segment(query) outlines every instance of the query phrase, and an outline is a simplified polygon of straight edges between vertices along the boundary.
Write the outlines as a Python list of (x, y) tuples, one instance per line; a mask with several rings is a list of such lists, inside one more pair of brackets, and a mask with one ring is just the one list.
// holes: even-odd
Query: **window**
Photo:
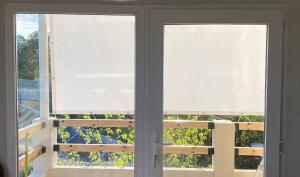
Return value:
[[(134, 166), (134, 144), (135, 140), (134, 129), (134, 122), (135, 112), (134, 108), (135, 88), (135, 16), (123, 15), (72, 15), (50, 14), (17, 14), (17, 36), (16, 41), (17, 45), (18, 77), (18, 117), (19, 139), (19, 176), (26, 176), (37, 173), (41, 167), (47, 164), (50, 159), (54, 159), (51, 165), (59, 167), (68, 166), (83, 166), (112, 167), (121, 168)], [(38, 158), (33, 155), (36, 153), (41, 154), (45, 153), (46, 146), (42, 146), (46, 139), (50, 139), (55, 151), (50, 158)], [(47, 119), (54, 119), (51, 134), (44, 130)], [(30, 162), (36, 158), (34, 163)]]
[[(15, 141), (8, 142), (8, 155), (17, 157), (8, 159), (9, 171), (13, 176), (43, 175), (56, 176), (136, 176), (155, 177), (170, 176), (208, 176), (221, 177), (225, 175), (253, 176), (263, 172), (268, 177), (279, 177), (279, 163), (280, 91), (282, 30), (282, 12), (275, 10), (245, 10), (160, 8), (135, 6), (84, 6), (48, 6), (42, 9), (38, 6), (24, 6), (13, 5), (7, 9), (7, 16), (14, 21), (7, 21), (7, 42), (6, 47), (8, 68), (6, 76), (7, 81), (8, 113), (8, 138)], [(31, 117), (29, 123), (23, 126), (18, 121), (27, 116)], [(19, 22), (26, 19), (30, 20), (27, 26)], [(148, 15), (144, 13), (144, 9), (152, 9)], [(18, 36), (23, 29), (23, 36)]]
[[(164, 25), (164, 119), (166, 123), (172, 120), (176, 120), (178, 125), (174, 131), (174, 127), (164, 129), (164, 144), (168, 146), (173, 146), (190, 149), (185, 154), (170, 153), (165, 149), (164, 167), (197, 168), (214, 168), (214, 166), (219, 166), (217, 156), (212, 160), (213, 153), (210, 152), (213, 145), (216, 152), (219, 148), (215, 146), (219, 140), (215, 128), (209, 127), (203, 128), (203, 124), (211, 124), (211, 121), (223, 121), (228, 124), (231, 124), (232, 132), (222, 132), (221, 138), (227, 138), (228, 144), (235, 142), (236, 147), (229, 147), (231, 155), (236, 157), (234, 163), (232, 157), (224, 161), (226, 164), (235, 163), (235, 169), (257, 169), (262, 160), (263, 152), (263, 134), (265, 88), (266, 40), (267, 30), (266, 25), (230, 25), (216, 24), (206, 25), (196, 24), (182, 25)], [(242, 122), (251, 122), (251, 124), (260, 126), (260, 129), (239, 130), (239, 129), (234, 130), (234, 124), (238, 127), (242, 125)], [(256, 149), (259, 153), (255, 153), (251, 155), (240, 153), (243, 148)], [(239, 153), (234, 154), (233, 148)], [(220, 148), (226, 148), (224, 143)]]

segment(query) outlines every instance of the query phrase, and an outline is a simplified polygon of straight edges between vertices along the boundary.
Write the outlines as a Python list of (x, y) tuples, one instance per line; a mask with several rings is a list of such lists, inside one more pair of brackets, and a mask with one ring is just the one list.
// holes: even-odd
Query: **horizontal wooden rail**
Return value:
[(54, 151), (61, 151), (66, 152), (70, 151), (83, 152), (132, 152), (134, 151), (134, 147), (133, 145), (123, 144), (55, 144), (54, 147)]
[[(123, 128), (134, 127), (134, 120), (128, 119), (54, 119), (53, 122), (54, 127), (59, 127), (63, 126), (70, 127), (115, 127)], [(214, 129), (214, 122), (212, 121), (205, 121), (183, 120), (164, 120), (163, 123), (164, 128), (181, 128), (179, 129), (188, 128), (210, 129)], [(236, 130), (251, 130), (264, 131), (264, 123), (262, 122), (235, 122), (236, 128)]]
[(18, 130), (18, 138), (20, 139), (25, 137), (27, 135), (25, 134), (30, 135), (41, 130), (45, 127), (45, 122), (37, 122), (35, 123), (34, 123), (26, 127), (22, 128)]
[(164, 128), (191, 128), (208, 129), (213, 129), (214, 127), (214, 123), (211, 121), (203, 121), (185, 120), (164, 120), (163, 123)]
[[(54, 151), (60, 151), (67, 152), (71, 151), (82, 152), (132, 152), (134, 151), (134, 147), (133, 145), (123, 144), (55, 144), (54, 147)], [(163, 146), (163, 149), (164, 153), (181, 154), (213, 154), (213, 147), (209, 146), (185, 146), (165, 145), (167, 146)]]
[(236, 154), (242, 156), (263, 156), (264, 152), (264, 148), (260, 148), (248, 147), (235, 147)]
[(190, 146), (172, 145), (164, 145), (163, 148), (164, 153), (179, 154), (211, 154), (209, 155), (214, 154), (214, 148), (210, 146)]
[[(124, 127), (122, 128), (129, 127), (133, 127), (134, 125), (134, 120), (110, 119), (54, 119), (53, 122), (54, 127), (66, 126), (67, 127)], [(192, 128), (209, 129), (213, 129), (214, 125), (214, 123), (210, 121), (203, 121), (183, 120), (164, 120), (163, 122), (164, 128)]]
[(236, 130), (251, 130), (264, 131), (264, 122), (235, 122)]
[[(134, 151), (134, 147), (133, 145), (125, 144), (55, 144), (54, 147), (54, 151), (60, 151), (67, 152), (71, 151), (82, 152), (126, 152), (130, 153)], [(214, 149), (212, 146), (189, 146), (169, 145), (164, 145), (163, 148), (164, 153), (179, 154), (214, 154)], [(263, 148), (243, 147), (235, 147), (235, 149), (237, 153), (237, 155), (244, 156), (263, 156)]]
[[(39, 147), (33, 150), (28, 153), (28, 161), (32, 161), (43, 154), (44, 153), (46, 152), (46, 147), (42, 146)], [(25, 164), (25, 155), (23, 155), (19, 158), (18, 163), (19, 167), (23, 167)]]
[(116, 119), (55, 119), (53, 123), (54, 127), (66, 126), (67, 127), (121, 127), (133, 127), (134, 125), (134, 120), (126, 119), (128, 120)]

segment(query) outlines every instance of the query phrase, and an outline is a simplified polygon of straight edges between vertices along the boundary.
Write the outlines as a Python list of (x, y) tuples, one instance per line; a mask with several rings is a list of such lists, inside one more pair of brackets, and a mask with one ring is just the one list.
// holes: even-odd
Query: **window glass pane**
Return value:
[[(38, 15), (34, 14), (16, 14), (16, 49), (18, 77), (17, 83), (18, 89), (17, 96), (18, 100), (18, 109), (17, 114), (18, 118), (17, 120), (19, 132), (18, 150), (19, 166), (19, 176), (23, 176), (28, 175), (32, 173), (33, 167), (32, 162), (25, 163), (25, 155), (34, 149), (33, 140), (31, 134), (27, 134), (26, 130), (33, 126), (40, 121), (40, 96), (39, 73), (38, 50)], [(27, 168), (24, 170), (25, 164)]]
[[(135, 17), (130, 15), (70, 15), (48, 14), (17, 14), (16, 19), (17, 24), (16, 29), (17, 33), (16, 40), (18, 71), (18, 125), (19, 141), (18, 145), (19, 155), (19, 176), (50, 174), (48, 170), (51, 165), (58, 166), (50, 173), (55, 176), (70, 176), (75, 174), (74, 169), (83, 169), (75, 172), (84, 175), (88, 166), (92, 166), (96, 172), (89, 176), (100, 175), (106, 176), (116, 173), (122, 173), (133, 177), (134, 155), (133, 151), (135, 139), (134, 132), (134, 127), (135, 67)], [(44, 148), (49, 142), (54, 151)], [(109, 169), (118, 168), (119, 170), (104, 170), (103, 168)]]
[[(235, 156), (235, 168), (242, 169), (257, 169), (262, 159), (263, 145), (263, 133), (265, 86), (266, 42), (266, 25), (220, 25), (216, 24), (210, 25), (192, 24), (190, 25), (164, 25), (164, 32), (164, 148), (164, 167), (191, 168), (215, 168), (218, 162), (213, 154), (222, 146), (216, 147), (220, 139), (232, 138), (227, 142), (235, 142), (236, 150), (232, 147), (232, 157)], [(218, 133), (215, 127), (219, 127), (220, 121), (231, 124), (229, 134), (225, 132)], [(241, 147), (258, 148), (257, 151), (262, 153), (249, 154), (239, 151)], [(247, 124), (239, 124), (239, 122), (262, 122), (257, 124), (253, 123)], [(255, 124), (256, 128), (247, 128)]]

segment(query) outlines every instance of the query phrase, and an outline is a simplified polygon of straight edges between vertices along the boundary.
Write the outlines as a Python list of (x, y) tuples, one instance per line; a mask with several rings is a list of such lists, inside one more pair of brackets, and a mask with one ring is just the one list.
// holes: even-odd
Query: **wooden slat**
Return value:
[(238, 130), (251, 130), (264, 131), (264, 122), (235, 122), (236, 125), (238, 125)]
[(134, 146), (133, 145), (121, 144), (57, 144), (59, 147), (59, 151), (63, 151), (66, 152), (70, 151), (83, 152), (133, 152), (134, 148)]
[(260, 148), (248, 147), (235, 147), (235, 148), (240, 156), (263, 156), (264, 150), (264, 148)]
[[(58, 146), (59, 151), (63, 151), (66, 152), (70, 151), (83, 152), (132, 152), (134, 151), (134, 147), (133, 145), (123, 144), (57, 144), (53, 146)], [(209, 153), (209, 149), (212, 149), (212, 147), (208, 146), (173, 146), (167, 145), (169, 146), (163, 146), (164, 153), (181, 154), (207, 154)]]
[[(44, 153), (45, 153), (45, 147), (41, 146), (42, 147), (39, 147), (33, 150), (28, 153), (28, 158), (29, 162), (33, 161), (35, 159)], [(18, 161), (18, 163), (19, 167), (23, 167), (25, 164), (25, 155), (24, 155), (20, 157)]]
[(41, 130), (45, 127), (45, 123), (43, 122), (38, 122), (31, 124), (31, 125), (18, 130), (18, 138), (20, 139), (25, 137), (27, 133), (29, 135), (30, 135)]
[(179, 154), (207, 154), (209, 153), (209, 149), (213, 149), (212, 147), (208, 146), (182, 146), (168, 145), (164, 145), (163, 148), (164, 153)]
[[(133, 127), (134, 125), (134, 120), (127, 120), (121, 119), (123, 120), (117, 119), (55, 119), (54, 121), (54, 125), (70, 127), (124, 127), (122, 128), (129, 127)], [(213, 122), (207, 121), (202, 121), (182, 120), (164, 120), (163, 123), (164, 124), (164, 128), (195, 128), (208, 129), (209, 127), (209, 123), (213, 124)]]
[(56, 119), (53, 121), (59, 121), (59, 126), (74, 127), (133, 127), (134, 125), (134, 121), (132, 120), (111, 119)]
[[(134, 127), (134, 120), (130, 119), (55, 119), (54, 121), (54, 125), (60, 126), (73, 127), (112, 127), (127, 128)], [(209, 125), (213, 125), (213, 121), (205, 121), (183, 120), (164, 120), (163, 122), (164, 128), (190, 128), (209, 129), (214, 128), (209, 126)], [(253, 130), (264, 131), (264, 123), (262, 122), (235, 122), (236, 126), (237, 126), (238, 130)]]
[(209, 121), (201, 121), (185, 120), (164, 120), (163, 123), (164, 128), (193, 128), (208, 129), (209, 127), (209, 123), (213, 124), (213, 122)]

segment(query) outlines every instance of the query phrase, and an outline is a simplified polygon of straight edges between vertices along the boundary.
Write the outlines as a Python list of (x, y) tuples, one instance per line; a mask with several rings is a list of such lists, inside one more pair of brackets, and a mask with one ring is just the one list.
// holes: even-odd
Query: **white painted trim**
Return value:
[(7, 146), (7, 155), (8, 177), (17, 177), (17, 147), (16, 143), (18, 139), (16, 134), (17, 130), (16, 114), (17, 110), (16, 73), (15, 46), (15, 13), (57, 13), (64, 14), (68, 13), (85, 14), (131, 14), (136, 16), (136, 84), (135, 86), (137, 95), (135, 99), (135, 122), (136, 126), (135, 133), (135, 176), (143, 176), (143, 171), (144, 155), (143, 157), (144, 137), (143, 129), (144, 121), (144, 102), (143, 98), (145, 85), (144, 84), (145, 80), (144, 71), (145, 66), (144, 53), (144, 35), (145, 37), (144, 30), (145, 25), (144, 22), (144, 9), (138, 6), (128, 5), (73, 5), (63, 4), (65, 5), (55, 4), (27, 4), (18, 3), (14, 4), (6, 4), (5, 9), (5, 44), (6, 80), (6, 103), (7, 107), (6, 112), (6, 118), (7, 122), (6, 127), (8, 127), (6, 132), (7, 136), (6, 138)]
[(53, 144), (51, 136), (52, 135), (51, 130), (53, 130), (51, 122), (48, 117), (49, 113), (49, 76), (48, 53), (48, 39), (47, 24), (47, 20), (45, 15), (39, 15), (38, 35), (38, 39), (39, 57), (38, 56), (39, 64), (39, 76), (40, 104), (39, 102), (40, 108), (40, 121), (44, 121), (45, 127), (41, 131), (32, 135), (33, 146), (46, 146), (46, 152), (42, 157), (38, 158), (33, 161), (33, 174), (35, 175), (39, 174), (39, 176), (46, 176), (48, 169), (52, 167), (52, 163), (53, 153), (51, 144)]
[(268, 49), (267, 55), (266, 78), (266, 82), (265, 115), (266, 118), (265, 123), (265, 147), (264, 152), (265, 156), (264, 165), (264, 176), (269, 177), (280, 177), (280, 158), (281, 124), (281, 110), (282, 106), (281, 103), (282, 73), (283, 51), (283, 20), (284, 16), (283, 12), (279, 12), (276, 14), (274, 14), (274, 18), (270, 21), (268, 26), (269, 30), (267, 49)]
[[(148, 101), (150, 112), (152, 118), (151, 127), (153, 129), (158, 129), (162, 132), (161, 121), (162, 123), (163, 101), (162, 102), (163, 94), (163, 25), (166, 24), (194, 23), (235, 24), (264, 24), (268, 25), (268, 49), (266, 81), (266, 111), (265, 115), (266, 119), (265, 162), (265, 177), (279, 177), (280, 161), (279, 145), (280, 141), (281, 103), (281, 71), (283, 35), (283, 27), (284, 9), (200, 9), (174, 8), (176, 9), (167, 8), (151, 9), (150, 30), (150, 60), (151, 64), (149, 65), (150, 71), (156, 71), (149, 78), (151, 93), (147, 93), (151, 96)], [(152, 177), (161, 175), (162, 171), (162, 168), (151, 169), (157, 172), (151, 172), (156, 175), (149, 175)]]
[(143, 8), (139, 8), (138, 12), (136, 14), (136, 41), (135, 48), (136, 52), (135, 73), (135, 79), (136, 77), (135, 84), (135, 122), (135, 144), (134, 149), (135, 153), (134, 158), (134, 170), (135, 168), (134, 175), (136, 177), (144, 177), (144, 164), (147, 160), (145, 159), (144, 152), (144, 148), (146, 143), (144, 137), (144, 130), (145, 126), (144, 121), (145, 114), (144, 110), (145, 104), (144, 106), (145, 99), (144, 101), (145, 89), (145, 51), (145, 25), (144, 16), (145, 12)]

